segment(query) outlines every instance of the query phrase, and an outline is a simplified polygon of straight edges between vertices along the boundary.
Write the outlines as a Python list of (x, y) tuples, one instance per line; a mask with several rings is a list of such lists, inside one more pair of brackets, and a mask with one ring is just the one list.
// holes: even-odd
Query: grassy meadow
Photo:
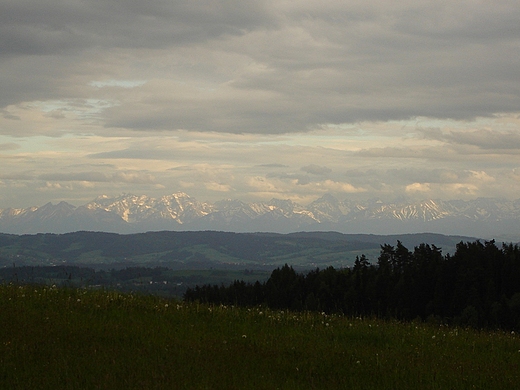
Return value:
[(323, 313), (275, 311), (263, 308), (242, 308), (201, 305), (156, 297), (97, 290), (71, 289), (42, 286), (2, 285), (0, 291), (0, 388), (5, 389), (509, 389), (520, 388), (520, 338), (517, 334), (500, 331), (488, 332), (419, 323), (404, 323), (329, 315)]

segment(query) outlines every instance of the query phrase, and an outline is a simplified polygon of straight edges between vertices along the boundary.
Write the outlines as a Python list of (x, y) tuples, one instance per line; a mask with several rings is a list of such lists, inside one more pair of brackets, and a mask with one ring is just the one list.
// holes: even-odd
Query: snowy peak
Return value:
[(157, 230), (218, 230), (242, 232), (253, 231), (292, 232), (306, 230), (333, 230), (346, 233), (365, 233), (382, 234), (428, 232), (486, 237), (510, 234), (517, 231), (520, 226), (520, 200), (513, 201), (483, 198), (467, 201), (457, 200), (453, 201), (427, 200), (412, 202), (401, 201), (386, 202), (376, 199), (359, 202), (351, 200), (340, 200), (331, 195), (325, 195), (305, 207), (291, 200), (275, 199), (264, 202), (247, 203), (239, 200), (222, 200), (212, 204), (198, 201), (182, 191), (157, 198), (142, 195), (124, 194), (116, 197), (101, 195), (85, 205), (77, 208), (65, 202), (21, 209), (0, 209), (0, 231), (8, 233), (64, 232), (80, 230), (97, 230), (124, 233)]
[(310, 204), (308, 208), (318, 222), (326, 221), (329, 222), (338, 222), (342, 220), (342, 216), (350, 214), (351, 208), (346, 202), (341, 202), (336, 198), (332, 195), (326, 194), (320, 198)]
[(369, 218), (386, 219), (394, 219), (403, 221), (410, 220), (431, 221), (446, 217), (455, 214), (456, 210), (448, 204), (446, 204), (440, 201), (428, 200), (409, 204), (397, 203), (379, 203), (371, 208), (364, 208), (365, 215)]
[(101, 209), (115, 213), (128, 223), (137, 223), (145, 221), (166, 219), (173, 220), (180, 224), (187, 218), (201, 217), (211, 212), (212, 208), (210, 205), (196, 201), (185, 193), (180, 192), (165, 196), (158, 199), (142, 195), (138, 196), (130, 194), (124, 194), (116, 198), (99, 197), (85, 206), (92, 210)]

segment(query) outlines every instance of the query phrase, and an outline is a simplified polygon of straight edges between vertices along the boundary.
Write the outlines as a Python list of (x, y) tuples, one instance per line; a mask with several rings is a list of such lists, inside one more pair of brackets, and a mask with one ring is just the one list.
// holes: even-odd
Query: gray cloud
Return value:
[(164, 189), (184, 189), (202, 200), (224, 190), (236, 196), (263, 198), (280, 195), (309, 201), (327, 191), (352, 196), (392, 197), (396, 195), (433, 196), (482, 196), (506, 193), (513, 198), (520, 190), (517, 172), (520, 162), (520, 50), (520, 9), (516, 0), (485, 2), (440, 0), (387, 2), (376, 1), (300, 0), (290, 2), (221, 0), (205, 1), (70, 0), (23, 0), (0, 3), (0, 143), (3, 183), (0, 197), (18, 202), (37, 194), (64, 199), (137, 188), (162, 196)]
[(0, 173), (0, 179), (7, 180), (19, 181), (20, 180), (31, 180), (35, 178), (35, 176), (33, 172), (4, 172)]
[(466, 180), (471, 175), (466, 171), (458, 171), (447, 169), (429, 169), (407, 168), (400, 169), (391, 169), (386, 171), (386, 175), (389, 179), (394, 180), (401, 184), (420, 183), (455, 183)]
[(425, 136), (429, 138), (443, 141), (449, 143), (463, 144), (476, 146), (482, 149), (520, 149), (520, 132), (516, 131), (509, 131), (505, 132), (489, 129), (480, 129), (482, 130), (464, 131), (455, 131), (443, 132), (439, 130), (425, 130), (424, 132)]
[(1, 114), (2, 112), (2, 117), (6, 119), (13, 120), (20, 120), (21, 118), (19, 116), (0, 111)]
[(43, 0), (36, 3), (26, 0), (22, 0), (14, 3), (0, 4), (0, 55), (41, 55), (64, 54), (96, 46), (109, 47), (135, 47), (158, 48), (203, 41), (225, 35), (241, 35), (250, 30), (273, 22), (266, 7), (261, 3), (247, 3), (236, 1), (188, 2), (190, 3), (155, 0), (144, 3), (132, 0), (123, 2), (115, 0), (100, 1), (94, 0), (79, 2), (74, 1), (65, 3), (57, 0)]
[[(273, 26), (276, 22), (265, 4), (218, 0), (210, 2), (174, 2), (159, 0), (148, 1), (146, 5), (138, 1), (104, 1), (64, 2), (57, 0), (42, 0), (37, 3), (27, 0), (0, 4), (0, 59), (3, 69), (0, 79), (2, 90), (0, 94), (0, 108), (25, 101), (87, 97), (84, 86), (97, 78), (116, 77), (122, 71), (114, 62), (107, 67), (103, 67), (103, 58), (115, 50), (127, 51), (133, 61), (142, 62), (143, 56), (135, 51), (163, 50), (164, 56), (170, 48), (194, 45), (226, 36), (241, 36), (254, 29)], [(85, 77), (95, 77), (89, 80), (81, 80)]]
[(179, 166), (177, 167), (170, 168), (167, 170), (172, 171), (179, 171), (183, 172), (188, 171), (194, 171), (195, 169), (194, 167), (190, 166)]
[(150, 184), (155, 183), (155, 177), (147, 173), (139, 172), (132, 172), (126, 171), (128, 172), (117, 172), (112, 176), (112, 180), (125, 183), (146, 184)]
[(147, 173), (133, 171), (133, 172), (125, 171), (127, 172), (117, 172), (109, 175), (99, 172), (88, 172), (66, 173), (57, 173), (45, 174), (38, 176), (38, 179), (48, 181), (74, 181), (97, 182), (110, 182), (133, 183), (153, 183), (154, 179), (153, 176)]
[(85, 181), (102, 182), (106, 182), (110, 181), (109, 177), (103, 173), (97, 172), (80, 172), (78, 173), (58, 173), (44, 174), (37, 177), (41, 180), (52, 181)]
[(4, 143), (0, 144), (0, 151), (3, 151), (20, 149), (21, 146), (19, 144), (15, 143)]
[[(105, 158), (114, 159), (128, 158), (137, 159), (147, 159), (152, 158), (153, 155), (157, 156), (157, 153), (156, 151), (145, 150), (129, 149), (125, 149), (123, 150), (119, 150), (89, 154), (88, 157), (92, 158), (101, 159)], [(164, 151), (161, 156), (157, 157), (166, 158)]]
[(307, 175), (292, 173), (270, 173), (266, 175), (266, 179), (276, 178), (282, 181), (286, 181), (293, 182), (297, 185), (306, 185), (312, 182), (311, 178)]
[(332, 172), (332, 170), (331, 169), (324, 166), (320, 166), (315, 164), (311, 164), (303, 167), (300, 169), (303, 171), (310, 174), (323, 176), (328, 174)]
[[(42, 99), (96, 98), (100, 95), (118, 102), (96, 116), (105, 126), (141, 130), (166, 130), (179, 129), (241, 133), (279, 133), (308, 130), (324, 124), (352, 123), (363, 120), (398, 120), (418, 116), (465, 119), (518, 110), (520, 99), (516, 80), (520, 79), (518, 44), (520, 40), (520, 10), (515, 1), (501, 1), (493, 4), (468, 2), (405, 2), (389, 7), (374, 1), (348, 3), (327, 0), (320, 8), (305, 1), (290, 3), (224, 1), (183, 3), (163, 1), (140, 2), (96, 1), (63, 3), (55, 0), (37, 2), (23, 1), (0, 5), (0, 59), (3, 58), (1, 106)], [(93, 92), (88, 83), (121, 75), (151, 82), (123, 95), (113, 92)]]
[[(127, 149), (110, 151), (90, 154), (87, 157), (94, 159), (127, 159), (144, 160), (181, 161), (197, 161), (204, 157), (204, 152), (185, 149), (162, 149), (158, 147), (154, 148), (150, 148), (145, 145), (140, 149), (136, 146)], [(205, 155), (209, 159), (215, 157), (216, 151), (212, 150), (210, 155)]]
[(275, 168), (287, 168), (288, 166), (283, 164), (279, 164), (273, 163), (271, 164), (265, 164), (255, 165), (258, 167)]

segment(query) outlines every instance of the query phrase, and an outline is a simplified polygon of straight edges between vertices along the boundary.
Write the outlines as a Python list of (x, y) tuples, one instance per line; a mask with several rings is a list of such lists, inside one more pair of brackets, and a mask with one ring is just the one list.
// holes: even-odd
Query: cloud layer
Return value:
[(78, 203), (100, 193), (139, 192), (156, 195), (183, 189), (202, 199), (221, 197), (255, 198), (278, 197), (307, 201), (329, 192), (343, 196), (386, 197), (409, 196), (440, 197), (515, 196), (519, 193), (520, 147), (520, 9), (516, 1), (406, 1), (382, 3), (378, 1), (268, 1), (247, 2), (230, 0), (180, 2), (176, 1), (55, 0), (0, 2), (0, 157), (3, 169), (0, 179), (0, 207), (63, 199)]

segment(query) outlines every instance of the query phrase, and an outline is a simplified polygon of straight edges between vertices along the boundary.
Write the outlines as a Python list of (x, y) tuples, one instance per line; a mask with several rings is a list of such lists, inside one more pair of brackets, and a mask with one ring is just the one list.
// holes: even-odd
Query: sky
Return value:
[(201, 201), (290, 199), (304, 205), (328, 193), (342, 199), (474, 199), (479, 197), (520, 198), (520, 7), (518, 1), (437, 0), (433, 1), (331, 0), (212, 0), (0, 0), (0, 208), (37, 206), (62, 200), (80, 206), (103, 194), (115, 196), (125, 193), (158, 197), (182, 191)]

